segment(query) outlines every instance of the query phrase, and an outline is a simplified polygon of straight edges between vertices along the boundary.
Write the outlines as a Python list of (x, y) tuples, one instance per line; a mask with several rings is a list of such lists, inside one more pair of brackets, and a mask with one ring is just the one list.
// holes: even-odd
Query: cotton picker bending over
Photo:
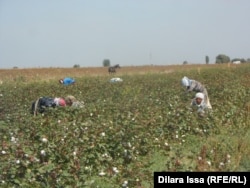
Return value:
[(39, 113), (44, 113), (46, 110), (48, 108), (53, 107), (51, 108), (60, 107), (64, 107), (69, 106), (78, 108), (82, 108), (84, 107), (84, 103), (83, 101), (79, 101), (73, 96), (70, 95), (66, 97), (40, 97), (35, 101), (32, 102), (31, 109), (31, 113), (35, 116)]
[(181, 81), (182, 84), (185, 88), (186, 86), (186, 93), (188, 92), (192, 92), (192, 91), (196, 92), (200, 92), (204, 94), (204, 101), (206, 104), (207, 108), (212, 109), (212, 107), (209, 100), (207, 89), (199, 82), (195, 80), (189, 79), (188, 77), (184, 76)]

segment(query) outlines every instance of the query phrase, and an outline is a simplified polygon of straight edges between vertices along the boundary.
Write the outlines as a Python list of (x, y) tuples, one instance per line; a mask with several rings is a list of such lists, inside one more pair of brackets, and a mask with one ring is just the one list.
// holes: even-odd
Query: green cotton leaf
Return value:
[(46, 173), (46, 169), (45, 171), (44, 167), (42, 167), (38, 169), (38, 172), (41, 174)]
[(49, 172), (53, 170), (54, 170), (54, 164), (48, 164), (38, 169), (38, 172), (42, 173), (40, 174), (44, 173)]
[(62, 174), (63, 177), (68, 177), (73, 176), (71, 174), (66, 171), (63, 171)]
[(15, 182), (13, 183), (17, 183), (15, 184), (20, 185), (20, 181), (17, 179), (12, 180)]

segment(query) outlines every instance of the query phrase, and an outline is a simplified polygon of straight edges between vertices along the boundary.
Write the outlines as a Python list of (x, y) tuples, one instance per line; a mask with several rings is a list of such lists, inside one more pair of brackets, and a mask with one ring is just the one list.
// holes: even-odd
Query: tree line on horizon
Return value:
[[(242, 63), (250, 63), (250, 58), (245, 59), (243, 58), (236, 58), (230, 59), (230, 57), (224, 54), (220, 54), (216, 56), (216, 59), (215, 64), (230, 63), (231, 61), (231, 63), (236, 61), (240, 61)], [(103, 67), (107, 67), (111, 66), (110, 60), (108, 59), (104, 59), (103, 62)], [(209, 64), (209, 56), (205, 56), (205, 64)], [(185, 60), (183, 63), (184, 65), (189, 63), (188, 62), (188, 61)]]
[[(220, 54), (216, 56), (215, 64), (232, 63), (236, 61), (240, 61), (242, 63), (250, 63), (250, 58), (245, 59), (243, 58), (236, 58), (230, 59), (230, 57), (224, 54)], [(111, 61), (108, 59), (104, 59), (102, 63), (103, 67), (110, 67), (111, 65)], [(205, 64), (209, 64), (209, 56), (206, 55), (205, 58)], [(75, 64), (74, 63), (73, 68), (80, 68), (80, 65), (79, 64)], [(188, 62), (186, 59), (183, 63), (183, 65), (189, 64), (188, 63)], [(18, 67), (16, 66), (14, 66), (13, 69), (18, 69)]]

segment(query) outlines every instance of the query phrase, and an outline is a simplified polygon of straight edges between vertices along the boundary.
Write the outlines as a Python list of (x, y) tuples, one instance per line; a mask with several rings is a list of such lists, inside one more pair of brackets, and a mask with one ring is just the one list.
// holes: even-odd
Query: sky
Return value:
[(250, 0), (244, 0), (0, 0), (0, 69), (7, 69), (15, 67), (22, 68), (57, 67), (70, 68), (76, 65), (83, 67), (102, 67), (104, 60), (109, 59), (111, 65), (117, 64), (121, 66), (162, 65), (183, 64), (184, 60), (191, 64), (205, 64), (205, 57), (208, 56), (210, 65), (214, 63), (217, 55), (223, 54), (232, 58), (250, 58)]

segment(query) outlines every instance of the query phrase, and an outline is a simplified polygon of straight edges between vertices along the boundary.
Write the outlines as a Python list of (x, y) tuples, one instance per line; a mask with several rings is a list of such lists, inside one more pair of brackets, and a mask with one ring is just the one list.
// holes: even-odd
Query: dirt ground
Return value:
[(107, 76), (118, 77), (124, 75), (138, 74), (155, 73), (170, 73), (174, 71), (180, 71), (194, 69), (200, 70), (205, 68), (222, 67), (227, 67), (235, 65), (222, 64), (224, 65), (212, 64), (194, 64), (190, 65), (175, 65), (157, 66), (153, 65), (145, 66), (127, 66), (117, 69), (115, 74), (110, 75), (107, 67), (94, 67), (72, 68), (37, 68), (15, 69), (0, 69), (0, 82), (9, 81), (15, 81), (19, 79), (22, 79), (26, 81), (33, 80), (43, 80), (58, 79), (66, 77), (72, 77), (74, 78), (86, 76)]

